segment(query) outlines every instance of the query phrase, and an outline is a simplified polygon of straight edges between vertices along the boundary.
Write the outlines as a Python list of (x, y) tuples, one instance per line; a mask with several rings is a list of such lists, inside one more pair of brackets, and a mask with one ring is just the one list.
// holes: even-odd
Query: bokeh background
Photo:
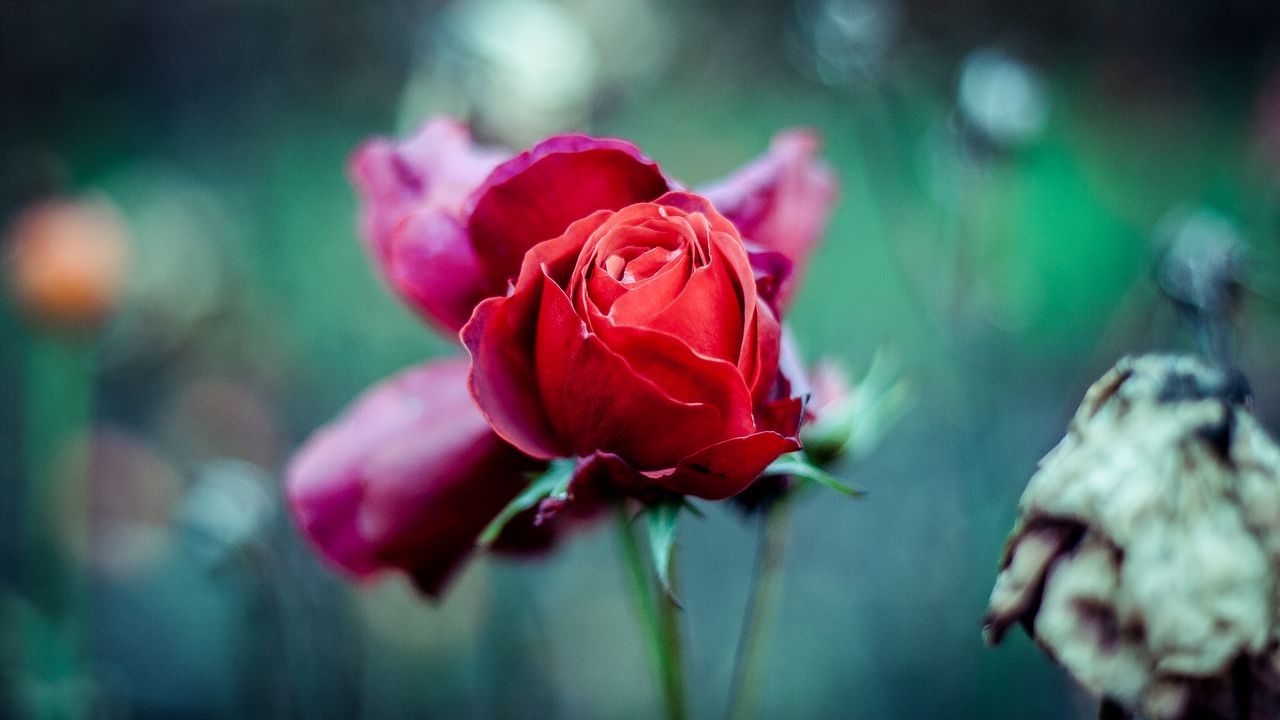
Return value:
[[(118, 308), (91, 327), (58, 327), (6, 292), (0, 323), (0, 717), (131, 718), (526, 718), (651, 717), (659, 708), (608, 524), (575, 536), (548, 559), (522, 564), (481, 559), (440, 604), (425, 604), (399, 576), (354, 588), (325, 568), (298, 537), (281, 502), (280, 472), (298, 442), (372, 382), (425, 357), (460, 351), (426, 329), (382, 287), (358, 244), (345, 160), (363, 137), (406, 133), (430, 113), (464, 116), (485, 140), (517, 147), (567, 128), (627, 137), (691, 185), (720, 176), (763, 150), (776, 128), (815, 126), (843, 185), (842, 200), (790, 320), (803, 350), (865, 370), (877, 348), (889, 348), (914, 390), (914, 404), (874, 453), (839, 469), (871, 493), (859, 502), (815, 494), (799, 504), (788, 531), (781, 597), (769, 633), (760, 708), (763, 717), (966, 718), (1091, 718), (1097, 709), (1018, 632), (998, 650), (984, 647), (979, 623), (1019, 493), (1039, 458), (1055, 443), (1088, 384), (1124, 353), (1193, 347), (1152, 278), (1162, 248), (1175, 241), (1240, 242), (1249, 249), (1249, 283), (1238, 325), (1239, 357), (1266, 425), (1280, 423), (1280, 284), (1275, 277), (1280, 201), (1280, 5), (1234, 0), (1157, 3), (888, 0), (457, 0), (453, 2), (12, 0), (0, 3), (0, 213), (11, 230), (21, 210), (48, 196), (96, 199), (128, 242)], [(757, 525), (719, 505), (681, 523), (681, 563), (691, 705), (697, 718), (722, 715), (755, 551)]]

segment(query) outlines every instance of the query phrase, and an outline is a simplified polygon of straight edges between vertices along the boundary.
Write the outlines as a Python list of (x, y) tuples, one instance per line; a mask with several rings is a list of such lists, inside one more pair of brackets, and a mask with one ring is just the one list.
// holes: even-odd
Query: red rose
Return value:
[[(430, 362), (373, 387), (338, 420), (315, 434), (297, 454), (286, 476), (291, 507), (304, 531), (331, 561), (357, 576), (388, 567), (405, 570), (429, 593), (438, 593), (487, 525), (528, 483), (526, 473), (554, 457), (582, 456), (570, 519), (592, 515), (591, 477), (627, 491), (658, 487), (714, 499), (737, 493), (778, 455), (795, 449), (801, 407), (779, 367), (778, 310), (786, 301), (792, 267), (803, 265), (829, 210), (834, 185), (810, 134), (781, 133), (768, 154), (709, 190), (721, 214), (700, 196), (669, 192), (680, 188), (630, 142), (577, 135), (554, 136), (519, 154), (475, 146), (464, 125), (437, 117), (407, 141), (370, 140), (353, 156), (350, 171), (361, 197), (361, 229), (368, 249), (396, 293), (448, 335), (463, 327), (474, 360), (471, 395), (466, 390), (464, 362)], [(562, 526), (534, 528), (530, 511), (505, 526), (498, 547), (517, 550), (542, 545)]]
[[(292, 512), (308, 538), (335, 564), (358, 577), (395, 567), (408, 572), (425, 594), (439, 594), (454, 571), (471, 552), (484, 527), (528, 484), (528, 473), (540, 470), (544, 464), (525, 456), (496, 436), (472, 402), (465, 384), (467, 365), (461, 358), (428, 362), (381, 382), (360, 396), (340, 419), (314, 434), (293, 459), (285, 477)], [(540, 542), (546, 539), (522, 533), (520, 540)]]
[(482, 302), (461, 334), (472, 357), (471, 388), (475, 400), (498, 434), (534, 458), (612, 454), (635, 470), (638, 479), (672, 491), (716, 500), (740, 492), (778, 455), (800, 448), (794, 437), (801, 416), (799, 399), (772, 400), (777, 385), (780, 327), (774, 312), (758, 296), (750, 259), (736, 228), (699, 195), (677, 192), (616, 211), (599, 211), (571, 225), (562, 236), (533, 246), (526, 254), (512, 294)]

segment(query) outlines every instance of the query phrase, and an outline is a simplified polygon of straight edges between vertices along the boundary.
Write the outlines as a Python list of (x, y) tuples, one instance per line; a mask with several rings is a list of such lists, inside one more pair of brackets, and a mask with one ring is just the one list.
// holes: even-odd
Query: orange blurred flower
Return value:
[(9, 230), (7, 261), (12, 290), (20, 306), (35, 320), (52, 326), (84, 328), (100, 322), (118, 305), (124, 294), (129, 252), (128, 232), (123, 219), (115, 206), (101, 200), (51, 200), (35, 204), (19, 213)]

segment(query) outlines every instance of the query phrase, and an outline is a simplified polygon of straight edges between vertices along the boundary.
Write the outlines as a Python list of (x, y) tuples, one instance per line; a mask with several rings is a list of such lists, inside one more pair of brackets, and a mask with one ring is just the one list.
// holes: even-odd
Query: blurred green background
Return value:
[[(0, 322), (0, 716), (137, 718), (652, 717), (659, 710), (613, 535), (605, 525), (574, 537), (549, 558), (524, 564), (481, 559), (439, 605), (425, 604), (399, 576), (354, 588), (326, 569), (297, 536), (281, 503), (279, 474), (295, 446), (369, 384), (422, 358), (460, 350), (430, 332), (381, 285), (355, 237), (355, 199), (344, 173), (350, 150), (367, 135), (407, 133), (429, 114), (448, 111), (472, 121), (482, 139), (517, 147), (567, 128), (629, 138), (689, 185), (715, 179), (764, 150), (773, 131), (792, 124), (817, 127), (844, 191), (790, 321), (805, 353), (865, 369), (877, 347), (891, 347), (915, 390), (915, 404), (875, 453), (840, 472), (871, 492), (859, 502), (814, 495), (800, 504), (789, 530), (780, 605), (769, 629), (762, 717), (1095, 718), (1095, 706), (1019, 632), (997, 650), (983, 647), (979, 623), (1023, 483), (1059, 436), (1087, 385), (1124, 353), (1193, 347), (1151, 278), (1161, 246), (1188, 235), (1235, 237), (1250, 247), (1250, 285), (1238, 327), (1240, 358), (1267, 426), (1280, 422), (1280, 287), (1275, 280), (1280, 203), (1280, 5), (1242, 2), (1020, 4), (1009, 0), (708, 0), (459, 0), (455, 2), (17, 0), (0, 4), (0, 212), (6, 220), (46, 195), (105, 197), (123, 213), (133, 248), (125, 301), (93, 332), (65, 332), (33, 321), (7, 296)], [(724, 506), (682, 522), (680, 541), (691, 705), (697, 718), (722, 715), (755, 551), (755, 526)]]

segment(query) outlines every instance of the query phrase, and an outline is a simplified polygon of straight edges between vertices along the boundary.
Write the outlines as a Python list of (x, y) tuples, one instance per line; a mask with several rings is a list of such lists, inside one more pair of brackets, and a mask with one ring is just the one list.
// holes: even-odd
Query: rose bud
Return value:
[(820, 359), (811, 372), (811, 396), (807, 409), (813, 420), (806, 425), (802, 434), (808, 456), (820, 465), (827, 465), (843, 457), (863, 458), (875, 448), (911, 404), (911, 391), (907, 380), (900, 376), (896, 363), (883, 351), (878, 351), (864, 377), (855, 384), (851, 382), (849, 371), (842, 362), (830, 358)]
[(8, 268), (14, 294), (21, 307), (38, 321), (57, 327), (83, 328), (98, 323), (117, 307), (124, 295), (129, 249), (129, 243), (124, 222), (115, 208), (103, 201), (81, 201), (59, 200), (37, 204), (22, 212), (13, 223), (9, 233)]
[(355, 576), (364, 577), (389, 567), (406, 571), (424, 593), (437, 596), (472, 549), (480, 533), (528, 483), (528, 475), (545, 467), (496, 437), (474, 404), (465, 386), (467, 363), (459, 358), (427, 362), (382, 382), (362, 394), (338, 420), (314, 434), (295, 457), (286, 474), (287, 493), (294, 515), (305, 534), (332, 563)]
[(482, 302), (461, 335), (472, 357), (470, 384), (475, 400), (498, 434), (534, 458), (611, 454), (633, 470), (633, 482), (713, 500), (741, 492), (774, 458), (801, 447), (795, 438), (802, 410), (799, 398), (776, 399), (780, 328), (772, 309), (758, 298), (748, 255), (736, 228), (700, 196), (677, 192), (615, 212), (601, 211), (571, 225), (562, 236), (536, 245), (526, 254), (512, 294)]
[(777, 133), (767, 153), (730, 176), (702, 190), (702, 194), (727, 218), (734, 224), (749, 245), (781, 254), (793, 264), (794, 272), (779, 291), (779, 305), (784, 308), (798, 286), (809, 257), (826, 226), (837, 192), (838, 184), (830, 167), (818, 157), (820, 142), (816, 134), (809, 130), (794, 129)]
[(1130, 713), (1153, 720), (1233, 718), (1261, 719), (1280, 716), (1280, 606), (1274, 601), (1280, 577), (1280, 450), (1246, 408), (1243, 380), (1189, 357), (1147, 356), (1122, 360), (1089, 390), (1063, 441), (1043, 459), (1021, 499), (1019, 518), (1007, 545), (987, 615), (986, 637), (994, 644), (1014, 623), (1021, 623), (1042, 647), (1090, 691), (1101, 696), (1109, 713)]

